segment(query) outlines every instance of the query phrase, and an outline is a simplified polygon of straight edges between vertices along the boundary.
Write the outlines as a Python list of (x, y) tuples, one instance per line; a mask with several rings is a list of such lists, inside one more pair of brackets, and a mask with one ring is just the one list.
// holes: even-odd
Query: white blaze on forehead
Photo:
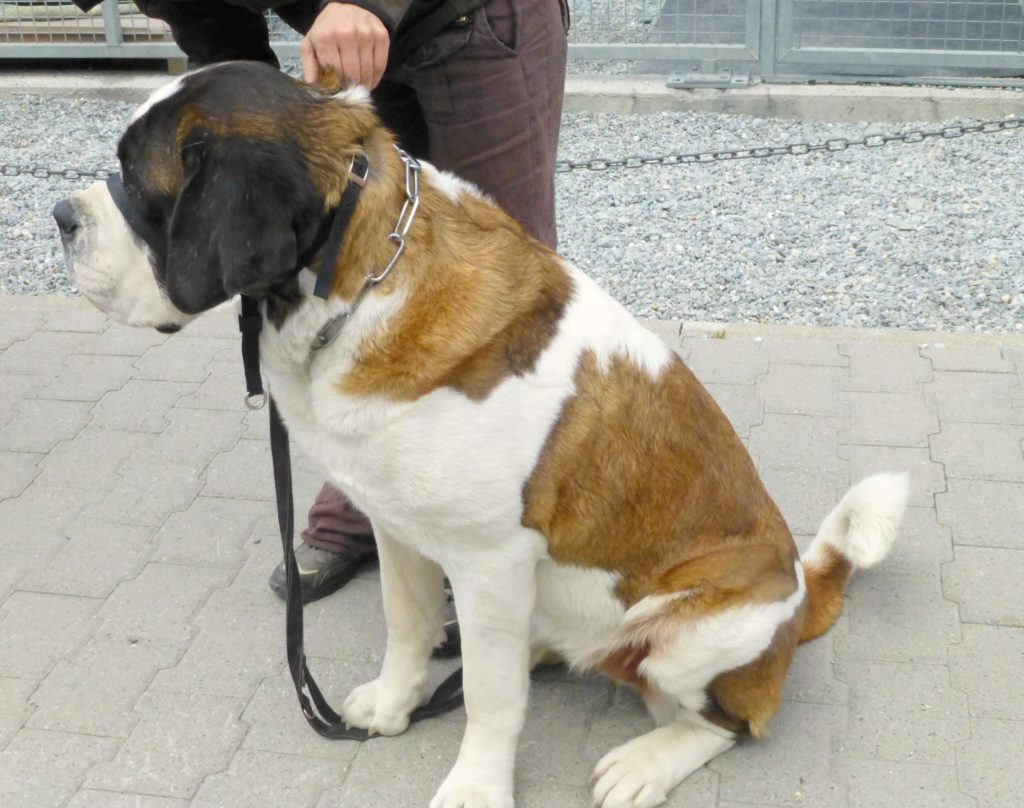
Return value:
[(147, 100), (137, 108), (130, 119), (130, 123), (137, 121), (158, 103), (171, 97), (181, 89), (188, 78), (202, 72), (228, 63), (220, 63), (195, 69), (184, 74), (154, 91)]
[(154, 91), (145, 102), (142, 103), (134, 112), (130, 120), (133, 123), (142, 117), (154, 106), (158, 103), (174, 95), (182, 87), (184, 80), (188, 74), (185, 74)]

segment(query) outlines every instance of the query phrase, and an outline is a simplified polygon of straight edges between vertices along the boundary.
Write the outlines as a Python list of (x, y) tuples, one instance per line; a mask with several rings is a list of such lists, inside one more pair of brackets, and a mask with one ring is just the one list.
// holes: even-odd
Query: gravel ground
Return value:
[[(1024, 211), (1019, 182), (1024, 173), (1024, 130), (1007, 133), (803, 157), (560, 174), (557, 179), (561, 249), (639, 316), (704, 320), (988, 331), (1024, 331)], [(898, 130), (891, 126), (809, 123), (698, 113), (631, 116), (578, 113), (564, 117), (561, 157), (576, 160), (822, 140)], [(113, 167), (116, 140), (134, 105), (91, 99), (77, 100), (22, 96), (0, 100), (0, 164), (92, 168)], [(0, 176), (0, 294), (74, 294), (49, 212), (56, 201), (86, 182)]]

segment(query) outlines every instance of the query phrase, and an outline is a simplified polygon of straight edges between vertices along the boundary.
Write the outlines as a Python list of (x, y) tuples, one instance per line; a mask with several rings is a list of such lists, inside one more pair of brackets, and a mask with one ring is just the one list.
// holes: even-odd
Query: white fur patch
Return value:
[(65, 244), (66, 260), (75, 277), (76, 285), (83, 295), (114, 320), (127, 325), (156, 327), (172, 325), (181, 327), (195, 318), (182, 312), (173, 305), (157, 282), (151, 265), (149, 248), (135, 237), (115, 204), (105, 183), (97, 182), (84, 191), (73, 192), (71, 199), (80, 214), (81, 223), (70, 244)]
[[(673, 695), (692, 710), (695, 705), (684, 702), (685, 697), (701, 693), (706, 685), (718, 674), (740, 667), (754, 660), (769, 647), (778, 627), (792, 618), (805, 596), (806, 588), (802, 565), (798, 560), (794, 566), (798, 584), (797, 590), (785, 600), (764, 604), (751, 604), (737, 607), (691, 621), (667, 620), (652, 639), (652, 650), (637, 670), (664, 691)], [(632, 636), (629, 628), (634, 609), (648, 621), (647, 608), (642, 600), (627, 613), (624, 621), (625, 637)]]
[(352, 106), (367, 106), (371, 104), (371, 95), (369, 90), (365, 87), (359, 84), (352, 84), (333, 95), (334, 99), (344, 104)]
[(421, 163), (421, 172), (423, 177), (429, 185), (442, 193), (453, 201), (457, 201), (463, 194), (491, 201), (494, 201), (474, 185), (449, 172), (440, 170), (428, 163)]
[(866, 568), (877, 564), (888, 554), (896, 538), (899, 525), (909, 497), (909, 475), (905, 473), (880, 473), (864, 479), (849, 489), (837, 506), (826, 516), (814, 540), (804, 556), (807, 564), (817, 563), (823, 544), (829, 544), (845, 556), (855, 567)]

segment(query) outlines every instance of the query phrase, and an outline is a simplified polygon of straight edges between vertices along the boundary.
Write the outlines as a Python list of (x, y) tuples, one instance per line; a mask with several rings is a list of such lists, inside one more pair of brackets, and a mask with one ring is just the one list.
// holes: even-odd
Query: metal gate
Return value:
[[(614, 61), (620, 71), (716, 75), (746, 73), (769, 81), (900, 78), (940, 81), (960, 77), (991, 77), (1024, 76), (1024, 0), (569, 0), (573, 23), (570, 39), (570, 59)], [(83, 14), (68, 0), (0, 0), (0, 58), (170, 58), (180, 56), (165, 25), (139, 14), (133, 2), (107, 0), (91, 14)], [(297, 56), (297, 43), (284, 26), (272, 18), (275, 47), (284, 58)]]

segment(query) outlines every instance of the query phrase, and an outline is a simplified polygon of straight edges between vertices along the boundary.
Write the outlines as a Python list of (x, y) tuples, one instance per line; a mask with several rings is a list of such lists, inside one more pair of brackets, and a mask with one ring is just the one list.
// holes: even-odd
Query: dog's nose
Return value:
[(78, 228), (79, 224), (74, 206), (70, 200), (66, 198), (58, 202), (53, 209), (52, 214), (61, 232), (62, 236), (69, 236)]

